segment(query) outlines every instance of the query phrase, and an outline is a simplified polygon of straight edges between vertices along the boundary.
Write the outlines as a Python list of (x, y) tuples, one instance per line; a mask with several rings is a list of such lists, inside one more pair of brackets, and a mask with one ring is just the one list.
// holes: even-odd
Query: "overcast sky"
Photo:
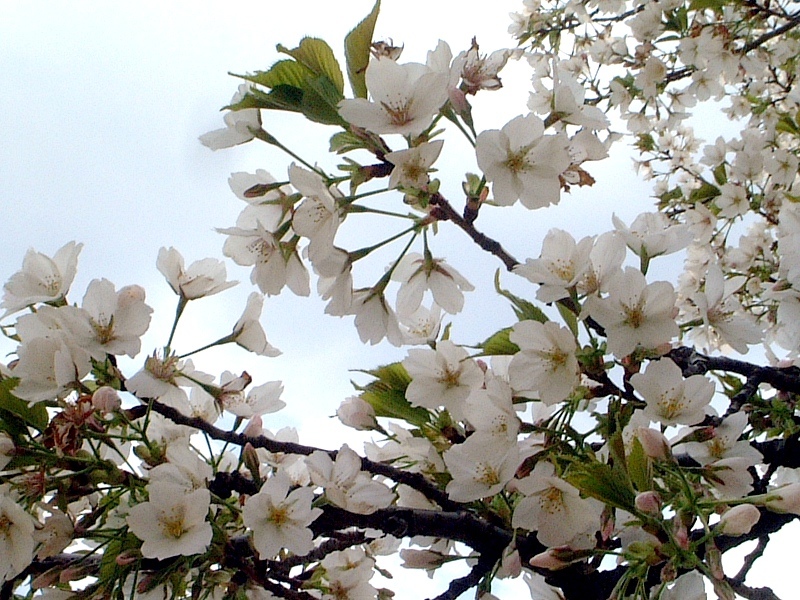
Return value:
[[(117, 285), (142, 284), (156, 313), (143, 349), (147, 352), (165, 343), (176, 299), (154, 266), (159, 247), (175, 246), (189, 262), (206, 257), (221, 258), (223, 238), (212, 229), (231, 226), (244, 205), (227, 188), (229, 173), (264, 168), (282, 179), (289, 160), (261, 143), (214, 153), (198, 144), (197, 136), (222, 126), (220, 108), (227, 103), (239, 82), (227, 74), (267, 69), (277, 58), (276, 43), (294, 47), (304, 34), (325, 38), (341, 58), (342, 37), (371, 9), (372, 0), (278, 2), (138, 1), (134, 2), (0, 1), (0, 132), (1, 282), (18, 270), (27, 247), (51, 254), (71, 239), (85, 243), (70, 299), (79, 303), (89, 280), (105, 276)], [(242, 352), (210, 352), (195, 358), (200, 368), (217, 375), (224, 369), (250, 372), (257, 384), (276, 379), (284, 380), (287, 409), (264, 420), (272, 430), (288, 424), (301, 428), (301, 441), (334, 448), (349, 436), (358, 451), (359, 439), (329, 419), (342, 399), (352, 393), (350, 369), (371, 367), (404, 357), (404, 352), (385, 345), (370, 349), (361, 344), (350, 319), (324, 317), (321, 302), (288, 294), (266, 300), (262, 322), (272, 343), (285, 353), (279, 358), (259, 359)], [(653, 208), (648, 185), (637, 181), (628, 159), (623, 154), (593, 171), (597, 186), (563, 198), (559, 207), (548, 211), (484, 212), (477, 225), (500, 240), (519, 260), (538, 255), (541, 238), (552, 225), (568, 229), (577, 237), (609, 230), (612, 211), (629, 221), (636, 213)], [(484, 52), (510, 45), (507, 14), (522, 5), (516, 0), (480, 2), (413, 0), (384, 0), (375, 36), (406, 46), (402, 60), (422, 60), (441, 37), (458, 53), (476, 36)], [(477, 342), (513, 320), (511, 309), (490, 290), (493, 273), (500, 265), (445, 225), (433, 245), (435, 255), (445, 255), (480, 291), (468, 296), (465, 311), (454, 319), (453, 339), (462, 343)], [(243, 283), (224, 294), (190, 304), (176, 338), (181, 353), (228, 334), (250, 292), (249, 271), (228, 262), (229, 275)], [(293, 115), (272, 113), (264, 115), (265, 128), (307, 158), (332, 169), (338, 161), (325, 153), (333, 128), (308, 124)], [(503, 90), (476, 101), (477, 129), (498, 128), (525, 109), (530, 80), (523, 64), (508, 66)], [(457, 201), (463, 172), (477, 168), (467, 144), (447, 142), (439, 166), (445, 194)], [(504, 283), (522, 293), (535, 291), (505, 274)], [(375, 283), (356, 274), (357, 284)], [(373, 276), (386, 265), (371, 265)]]

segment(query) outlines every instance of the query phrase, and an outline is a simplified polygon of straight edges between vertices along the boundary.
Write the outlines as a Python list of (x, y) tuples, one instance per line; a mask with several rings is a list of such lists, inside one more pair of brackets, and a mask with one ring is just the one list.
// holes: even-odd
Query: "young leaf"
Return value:
[(234, 74), (235, 76), (269, 88), (274, 88), (281, 85), (288, 85), (302, 89), (305, 85), (305, 81), (315, 75), (313, 71), (304, 65), (294, 60), (285, 59), (277, 62), (267, 71), (258, 71), (253, 74), (240, 75)]
[(371, 12), (351, 31), (347, 35), (345, 39), (345, 53), (348, 78), (355, 98), (367, 98), (367, 89), (365, 81), (365, 72), (369, 62), (371, 45), (375, 26), (379, 12), (380, 0), (377, 0)]
[(277, 47), (278, 51), (289, 55), (316, 74), (325, 76), (333, 83), (340, 99), (343, 98), (344, 88), (343, 77), (340, 66), (330, 47), (324, 40), (318, 38), (304, 37), (298, 47), (290, 50), (279, 43)]

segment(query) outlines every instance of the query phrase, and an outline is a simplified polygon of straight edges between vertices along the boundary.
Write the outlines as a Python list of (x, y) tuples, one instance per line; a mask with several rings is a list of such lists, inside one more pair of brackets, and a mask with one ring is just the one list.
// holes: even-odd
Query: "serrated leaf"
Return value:
[(370, 49), (373, 39), (375, 25), (378, 17), (380, 6), (380, 0), (377, 0), (371, 12), (352, 30), (345, 36), (345, 51), (346, 65), (348, 77), (354, 96), (358, 98), (367, 98), (368, 92), (365, 81), (365, 75), (370, 57)]
[(412, 379), (403, 365), (399, 362), (395, 362), (370, 370), (365, 370), (359, 371), (370, 375), (392, 387), (404, 391)]
[(482, 350), (482, 354), (490, 356), (497, 355), (511, 355), (516, 354), (520, 350), (517, 345), (510, 341), (510, 334), (513, 328), (509, 327), (501, 330), (492, 335), (479, 345)]
[(309, 120), (323, 124), (347, 126), (347, 122), (341, 118), (338, 112), (338, 105), (342, 98), (341, 94), (328, 77), (323, 75), (316, 78), (307, 80), (301, 103), (301, 111)]
[(294, 60), (285, 59), (277, 62), (267, 71), (258, 71), (252, 74), (239, 75), (235, 74), (236, 77), (261, 85), (268, 88), (274, 88), (281, 85), (288, 85), (299, 88), (303, 88), (307, 79), (314, 77), (315, 73), (302, 64)]
[(416, 426), (420, 427), (430, 422), (430, 414), (426, 409), (419, 407), (413, 407), (406, 399), (403, 393), (392, 389), (382, 389), (378, 386), (362, 393), (361, 398), (371, 405), (375, 412), (376, 416), (399, 419)]
[(46, 407), (43, 403), (29, 404), (28, 402), (18, 398), (12, 394), (12, 390), (18, 384), (18, 379), (14, 378), (11, 378), (0, 381), (0, 418), (5, 414), (4, 425), (8, 420), (9, 416), (17, 417), (27, 425), (42, 431), (47, 427), (49, 420)]
[(579, 489), (583, 494), (594, 498), (610, 506), (631, 512), (635, 510), (635, 494), (630, 481), (622, 470), (614, 469), (606, 464), (595, 462), (590, 463), (574, 464), (565, 478), (569, 483)]
[(499, 268), (495, 274), (495, 278), (494, 283), (497, 293), (511, 301), (513, 308), (518, 320), (534, 320), (543, 323), (549, 320), (542, 310), (537, 307), (532, 303), (519, 297), (508, 291), (501, 288), (499, 283), (500, 271)]
[(280, 44), (277, 45), (277, 50), (292, 57), (315, 74), (324, 76), (331, 81), (338, 93), (339, 99), (343, 98), (344, 84), (341, 68), (330, 46), (323, 39), (308, 37), (304, 37), (297, 48), (289, 49)]

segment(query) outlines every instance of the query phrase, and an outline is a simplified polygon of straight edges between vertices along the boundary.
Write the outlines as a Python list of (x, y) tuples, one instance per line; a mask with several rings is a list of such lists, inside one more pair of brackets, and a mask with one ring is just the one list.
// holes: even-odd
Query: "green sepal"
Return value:
[(356, 388), (361, 391), (361, 398), (372, 406), (377, 416), (400, 419), (418, 427), (420, 427), (431, 422), (431, 413), (424, 408), (412, 406), (405, 396), (405, 391), (411, 379), (402, 363), (396, 362), (370, 370), (361, 371), (377, 378), (363, 387), (354, 384)]
[(42, 431), (47, 427), (49, 420), (45, 404), (41, 403), (31, 404), (13, 395), (11, 391), (19, 382), (19, 378), (10, 378), (0, 381), (0, 429), (12, 435), (27, 435), (26, 425)]
[(280, 44), (277, 45), (277, 50), (294, 58), (297, 62), (306, 67), (315, 74), (325, 76), (334, 86), (340, 99), (343, 97), (344, 89), (343, 77), (340, 66), (330, 46), (323, 39), (308, 37), (304, 37), (297, 48), (289, 49)]
[(519, 297), (500, 287), (500, 270), (498, 269), (495, 274), (494, 283), (495, 289), (497, 293), (511, 301), (513, 309), (519, 321), (528, 320), (532, 320), (544, 323), (549, 320), (542, 310), (537, 307), (532, 303)]
[(368, 91), (366, 86), (365, 75), (370, 57), (370, 49), (373, 39), (374, 30), (380, 7), (380, 0), (377, 0), (372, 10), (345, 38), (345, 51), (346, 65), (348, 77), (354, 96), (358, 98), (367, 98)]
[(492, 335), (478, 346), (482, 351), (482, 355), (488, 356), (499, 355), (513, 355), (519, 352), (519, 347), (510, 340), (510, 334), (513, 328), (509, 327), (500, 330)]

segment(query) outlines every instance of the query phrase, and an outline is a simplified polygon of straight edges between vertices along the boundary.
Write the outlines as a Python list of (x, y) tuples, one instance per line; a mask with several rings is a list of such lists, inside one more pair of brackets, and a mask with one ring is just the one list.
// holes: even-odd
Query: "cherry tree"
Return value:
[[(153, 313), (143, 288), (95, 278), (81, 296), (71, 289), (83, 244), (71, 241), (50, 257), (31, 248), (4, 287), (2, 330), (17, 348), (0, 373), (0, 598), (389, 598), (403, 590), (398, 568), (436, 572), (448, 562), (463, 565), (463, 574), (441, 583), (436, 599), (498, 598), (498, 580), (523, 578), (533, 599), (778, 598), (770, 588), (748, 584), (748, 574), (774, 535), (800, 515), (800, 421), (794, 405), (800, 389), (800, 236), (797, 75), (800, 13), (792, 2), (673, 0), (573, 2), (526, 0), (511, 21), (512, 47), (486, 51), (477, 42), (455, 52), (445, 40), (429, 50), (424, 63), (403, 61), (403, 47), (373, 38), (381, 2), (345, 37), (343, 66), (327, 41), (307, 36), (264, 71), (243, 74), (219, 128), (199, 140), (213, 150), (259, 141), (284, 151), (288, 163), (230, 177), (231, 190), (245, 204), (235, 224), (220, 227), (223, 256), (250, 270), (253, 291), (229, 334), (199, 349), (177, 349), (174, 334), (189, 305), (234, 286), (218, 257), (187, 262), (179, 249), (163, 247), (155, 264), (176, 296), (175, 319), (156, 350), (141, 345)], [(335, 411), (341, 423), (371, 436), (363, 448), (304, 445), (292, 430), (269, 431), (263, 417), (284, 408), (281, 384), (235, 368), (205, 374), (190, 357), (228, 343), (268, 359), (279, 354), (260, 322), (266, 296), (313, 291), (326, 302), (326, 314), (352, 319), (362, 343), (397, 345), (403, 358), (384, 365), (356, 365), (367, 378)], [(611, 148), (632, 143), (640, 175), (653, 182), (654, 202), (630, 223), (614, 215), (612, 229), (576, 240), (567, 221), (542, 238), (532, 256), (514, 257), (502, 235), (483, 230), (486, 215), (501, 219), (554, 206), (574, 188), (591, 188), (602, 176)], [(517, 318), (479, 344), (462, 343), (455, 319), (476, 286), (492, 287)], [(530, 66), (530, 99), (498, 129), (484, 128), (471, 110), (479, 99), (502, 88), (502, 70), (512, 63)], [(289, 111), (314, 123), (341, 164), (333, 171), (270, 133), (270, 124)], [(475, 281), (448, 261), (444, 230), (462, 234), (475, 258), (497, 263), (495, 281)], [(730, 120), (719, 138), (704, 143), (692, 133), (691, 113), (709, 106)], [(475, 163), (458, 173), (436, 167), (455, 143), (471, 146)], [(755, 541), (741, 568), (732, 569), (724, 555)]]

